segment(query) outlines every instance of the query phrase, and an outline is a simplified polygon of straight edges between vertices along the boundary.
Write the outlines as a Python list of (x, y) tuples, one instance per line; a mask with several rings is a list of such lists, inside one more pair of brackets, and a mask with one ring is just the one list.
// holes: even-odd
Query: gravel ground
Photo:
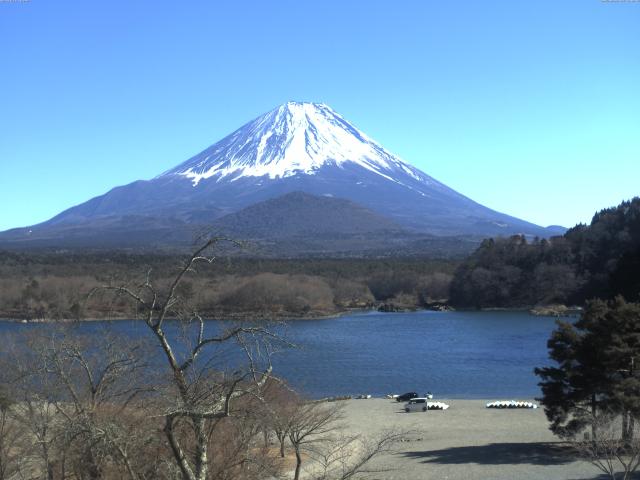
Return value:
[(370, 479), (419, 479), (478, 480), (492, 479), (496, 480), (533, 479), (547, 480), (556, 479), (598, 479), (600, 472), (589, 463), (577, 460), (571, 453), (548, 429), (548, 424), (542, 409), (486, 409), (485, 405), (489, 400), (455, 400), (437, 399), (450, 405), (449, 410), (405, 413), (401, 403), (385, 399), (344, 400), (346, 426), (351, 431), (373, 436), (387, 429), (413, 430), (417, 432), (408, 437), (409, 441), (399, 443), (399, 449), (376, 460), (375, 466), (390, 470), (369, 475)]

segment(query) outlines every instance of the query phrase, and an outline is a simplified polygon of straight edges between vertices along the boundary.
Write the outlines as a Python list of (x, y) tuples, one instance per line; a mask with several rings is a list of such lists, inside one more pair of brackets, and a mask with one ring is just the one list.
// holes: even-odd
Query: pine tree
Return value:
[(593, 438), (597, 436), (594, 420), (601, 413), (618, 414), (622, 417), (624, 437), (632, 438), (635, 420), (640, 414), (640, 367), (640, 312), (640, 304), (626, 303), (622, 297), (618, 297), (610, 303), (599, 300), (589, 302), (580, 320), (575, 323), (559, 322), (548, 343), (550, 357), (558, 366), (535, 369), (535, 373), (541, 378), (542, 400), (552, 432), (564, 437), (571, 437), (591, 425)]

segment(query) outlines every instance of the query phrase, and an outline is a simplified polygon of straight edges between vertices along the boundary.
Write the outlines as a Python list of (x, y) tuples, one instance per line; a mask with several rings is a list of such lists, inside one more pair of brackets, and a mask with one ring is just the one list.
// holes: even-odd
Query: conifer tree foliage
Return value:
[(631, 301), (640, 301), (640, 196), (612, 208), (603, 210), (595, 214), (590, 225), (579, 224), (561, 236), (544, 239), (528, 239), (522, 235), (484, 240), (475, 252), (462, 262), (456, 271), (451, 285), (449, 302), (453, 305), (461, 307), (517, 307), (558, 303), (580, 305), (586, 300), (594, 297), (612, 299), (619, 294)]
[(596, 419), (602, 415), (617, 415), (621, 417), (623, 438), (632, 438), (636, 418), (640, 418), (640, 339), (640, 304), (627, 302), (619, 296), (612, 301), (593, 300), (588, 302), (582, 317), (576, 323), (559, 322), (548, 343), (550, 357), (558, 366), (536, 368), (535, 372), (541, 379), (542, 401), (552, 431), (563, 437), (572, 437), (591, 426), (593, 438), (597, 438)]

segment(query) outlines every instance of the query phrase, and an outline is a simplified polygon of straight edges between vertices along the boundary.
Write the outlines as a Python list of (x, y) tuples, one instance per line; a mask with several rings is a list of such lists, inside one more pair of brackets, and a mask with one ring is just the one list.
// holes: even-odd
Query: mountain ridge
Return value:
[(301, 192), (320, 197), (329, 196), (351, 202), (393, 222), (407, 233), (446, 236), (487, 236), (520, 234), (545, 237), (562, 232), (554, 228), (549, 230), (483, 206), (436, 180), (388, 151), (326, 105), (316, 103), (288, 102), (256, 118), (196, 155), (149, 180), (140, 180), (118, 187), (64, 211), (41, 224), (0, 233), (0, 243), (8, 238), (13, 241), (53, 238), (70, 228), (78, 230), (97, 228), (113, 223), (126, 230), (126, 222), (115, 220), (138, 216), (151, 225), (156, 218), (163, 230), (172, 222), (179, 228), (199, 228), (213, 224), (219, 219), (258, 203), (294, 192)]

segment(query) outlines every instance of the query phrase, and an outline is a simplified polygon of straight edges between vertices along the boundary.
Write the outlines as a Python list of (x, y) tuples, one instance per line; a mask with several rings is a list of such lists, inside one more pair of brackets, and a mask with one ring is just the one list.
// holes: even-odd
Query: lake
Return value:
[(532, 316), (525, 312), (425, 312), (406, 313), (370, 313), (325, 320), (299, 322), (290, 326), (291, 336), (302, 347), (294, 354), (287, 354), (274, 360), (274, 367), (295, 385), (315, 396), (366, 393), (376, 395), (414, 391), (421, 393), (431, 390), (437, 397), (457, 398), (494, 398), (533, 397), (539, 395), (538, 378), (532, 373), (535, 367), (549, 364), (546, 343), (555, 325), (555, 318)]
[[(421, 394), (430, 391), (438, 398), (489, 398), (493, 399), (530, 398), (541, 395), (533, 368), (550, 364), (547, 354), (546, 342), (555, 326), (555, 318), (532, 316), (525, 312), (441, 312), (422, 311), (406, 313), (362, 313), (335, 318), (289, 322), (285, 330), (287, 339), (296, 344), (297, 348), (278, 352), (273, 358), (274, 372), (308, 395), (314, 397), (366, 394), (378, 395), (415, 391)], [(100, 322), (79, 323), (79, 330), (89, 332), (107, 328), (135, 337), (146, 334), (146, 326), (138, 321)], [(25, 324), (1, 322), (0, 333), (34, 328), (44, 329), (51, 328), (46, 324)]]

